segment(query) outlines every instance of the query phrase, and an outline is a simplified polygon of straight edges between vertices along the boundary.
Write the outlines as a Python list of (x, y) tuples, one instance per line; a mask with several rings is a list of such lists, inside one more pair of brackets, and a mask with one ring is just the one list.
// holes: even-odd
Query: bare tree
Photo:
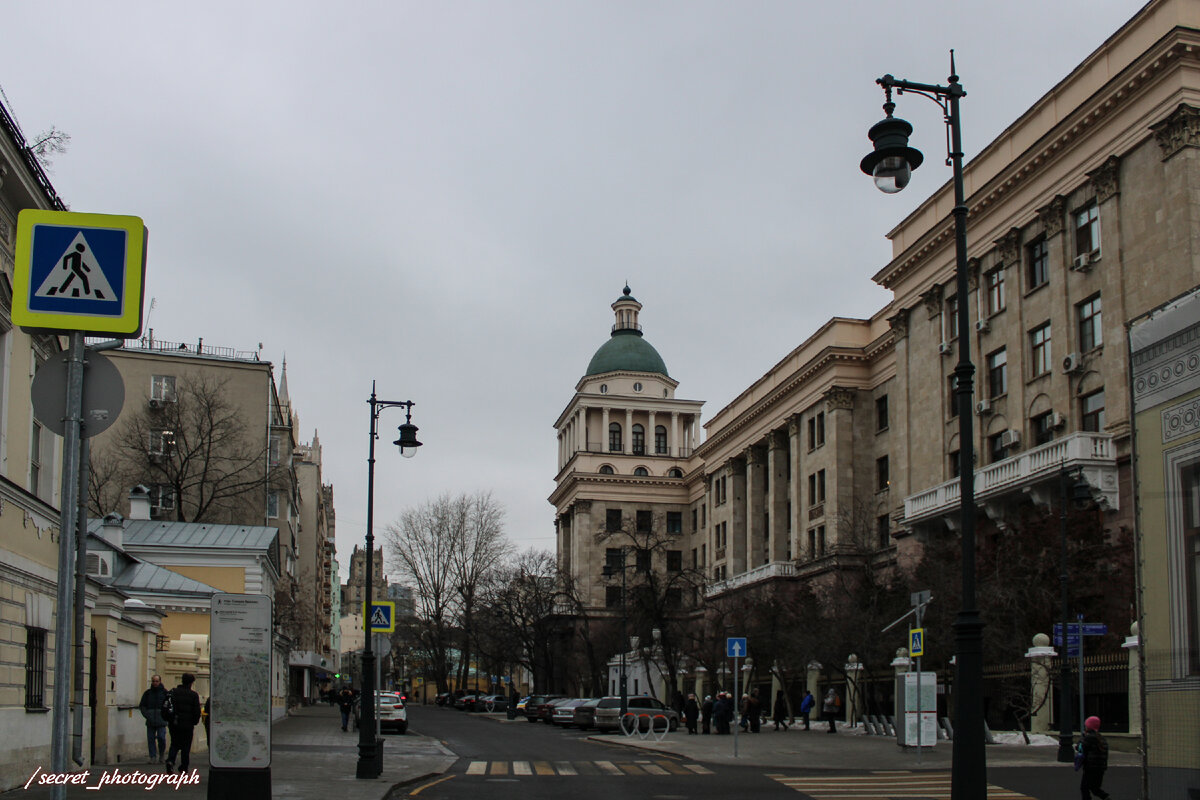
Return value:
[(89, 506), (98, 516), (114, 509), (112, 503), (131, 487), (142, 483), (158, 493), (159, 508), (166, 509), (174, 503), (173, 518), (184, 522), (232, 522), (260, 518), (268, 486), (287, 486), (283, 469), (274, 466), (268, 470), (266, 435), (250, 430), (228, 392), (225, 379), (190, 373), (178, 378), (174, 400), (132, 412), (123, 419), (109, 448), (92, 456), (90, 467)]
[(452, 552), (452, 566), (459, 596), (458, 621), (462, 631), (459, 687), (466, 684), (470, 668), (474, 626), (474, 615), (478, 608), (479, 596), (487, 581), (497, 579), (501, 567), (511, 555), (513, 545), (505, 538), (503, 526), (504, 509), (489, 492), (479, 492), (473, 495), (460, 495), (448, 501), (452, 523), (451, 534), (456, 544)]

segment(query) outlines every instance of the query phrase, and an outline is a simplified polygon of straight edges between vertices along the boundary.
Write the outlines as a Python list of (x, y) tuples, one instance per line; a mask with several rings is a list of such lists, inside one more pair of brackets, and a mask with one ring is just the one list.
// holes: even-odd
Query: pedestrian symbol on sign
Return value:
[(383, 627), (387, 627), (389, 623), (388, 615), (382, 607), (374, 607), (371, 622), (371, 628)]
[(39, 298), (66, 297), (104, 301), (119, 301), (92, 252), (81, 230), (76, 235), (67, 249), (58, 260), (57, 264), (48, 274), (34, 295)]

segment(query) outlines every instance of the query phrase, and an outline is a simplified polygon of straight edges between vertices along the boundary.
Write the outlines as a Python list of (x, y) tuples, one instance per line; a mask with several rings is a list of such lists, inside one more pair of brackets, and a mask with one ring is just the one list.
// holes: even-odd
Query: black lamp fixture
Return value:
[(955, 70), (953, 50), (947, 86), (917, 83), (898, 79), (889, 74), (875, 81), (885, 90), (885, 119), (873, 126), (868, 134), (875, 148), (859, 164), (863, 172), (872, 176), (878, 188), (888, 194), (899, 192), (909, 183), (912, 171), (924, 161), (921, 153), (907, 144), (913, 127), (906, 121), (893, 117), (892, 94), (916, 93), (932, 100), (942, 109), (948, 136), (947, 164), (953, 168), (955, 246), (958, 338), (958, 361), (954, 372), (959, 428), (960, 529), (962, 546), (962, 605), (954, 623), (956, 642), (954, 695), (956, 715), (953, 740), (951, 800), (987, 800), (986, 761), (982, 699), (982, 622), (976, 605), (974, 457), (973, 406), (974, 365), (970, 360), (969, 292), (966, 229), (967, 213), (963, 176), (959, 100), (966, 95)]
[(383, 740), (376, 737), (375, 702), (375, 656), (372, 643), (372, 629), (369, 611), (373, 599), (373, 560), (374, 556), (373, 511), (375, 442), (378, 438), (378, 418), (383, 409), (393, 407), (404, 407), (406, 411), (406, 422), (399, 426), (399, 437), (393, 444), (399, 448), (402, 456), (411, 458), (422, 444), (416, 437), (418, 429), (411, 421), (412, 401), (391, 401), (377, 400), (374, 381), (369, 402), (370, 409), (366, 540), (365, 610), (363, 623), (365, 639), (362, 658), (362, 691), (360, 703), (359, 754), (356, 769), (356, 779), (373, 779), (379, 777), (383, 768)]

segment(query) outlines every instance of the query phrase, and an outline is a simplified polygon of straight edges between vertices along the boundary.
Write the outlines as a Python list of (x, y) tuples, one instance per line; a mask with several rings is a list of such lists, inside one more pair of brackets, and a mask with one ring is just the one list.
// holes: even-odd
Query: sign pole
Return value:
[[(68, 743), (70, 716), (70, 676), (73, 617), (73, 574), (75, 528), (78, 523), (80, 455), (79, 451), (82, 415), (84, 333), (77, 331), (71, 333), (69, 339), (67, 388), (61, 493), (58, 580), (56, 612), (51, 764), (53, 772), (60, 774), (68, 772)], [(51, 795), (54, 800), (66, 800), (66, 785), (54, 785)]]
[(740, 673), (738, 662), (738, 657), (735, 655), (733, 659), (734, 679), (734, 695), (733, 702), (735, 703), (734, 708), (735, 723), (733, 733), (733, 753), (734, 757), (738, 757), (738, 733), (740, 729), (740, 720), (737, 720), (737, 716), (740, 711), (739, 677)]
[(1077, 614), (1078, 626), (1078, 642), (1079, 696), (1079, 716), (1080, 722), (1079, 729), (1081, 737), (1085, 730), (1084, 723), (1085, 719), (1084, 702), (1084, 634), (1083, 613)]

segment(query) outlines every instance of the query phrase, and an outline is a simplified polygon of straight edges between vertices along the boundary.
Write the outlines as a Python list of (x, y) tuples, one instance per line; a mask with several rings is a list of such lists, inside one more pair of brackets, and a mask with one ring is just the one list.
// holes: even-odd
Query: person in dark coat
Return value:
[(753, 689), (747, 699), (749, 727), (751, 733), (759, 733), (763, 714), (762, 703), (759, 697), (758, 689)]
[(841, 706), (841, 701), (840, 697), (835, 689), (831, 687), (824, 698), (822, 711), (829, 724), (828, 734), (837, 734), (837, 727), (836, 727), (838, 712)]
[(702, 733), (708, 736), (711, 732), (711, 724), (713, 716), (713, 702), (711, 696), (707, 694), (701, 707)]
[(166, 749), (167, 722), (163, 719), (161, 711), (163, 703), (167, 696), (167, 692), (159, 675), (153, 675), (151, 685), (142, 695), (139, 706), (139, 710), (145, 720), (150, 763), (160, 763), (166, 755)]
[(772, 717), (776, 732), (782, 728), (785, 732), (789, 726), (787, 721), (788, 715), (788, 706), (783, 690), (778, 690), (774, 704)]
[(198, 694), (191, 688), (195, 680), (194, 674), (183, 673), (181, 685), (171, 691), (175, 714), (175, 719), (169, 723), (171, 743), (165, 764), (167, 772), (174, 771), (174, 764), (177, 753), (180, 759), (179, 767), (181, 773), (187, 773), (190, 762), (190, 753), (195, 726), (201, 721), (201, 706)]
[(683, 713), (689, 734), (694, 736), (697, 732), (697, 725), (700, 712), (700, 708), (694, 693), (689, 693), (683, 707)]
[(718, 694), (718, 698), (714, 706), (714, 717), (716, 728), (717, 735), (727, 735), (731, 733), (731, 725), (734, 715), (734, 705), (731, 696), (727, 693), (722, 692)]
[(347, 731), (350, 714), (352, 710), (354, 702), (354, 694), (350, 687), (344, 687), (337, 697), (337, 702), (341, 715), (341, 727), (342, 731)]
[(1079, 745), (1082, 758), (1081, 800), (1089, 800), (1094, 795), (1105, 800), (1111, 796), (1100, 787), (1108, 764), (1108, 744), (1099, 731), (1101, 720), (1094, 715), (1085, 719), (1085, 732)]

